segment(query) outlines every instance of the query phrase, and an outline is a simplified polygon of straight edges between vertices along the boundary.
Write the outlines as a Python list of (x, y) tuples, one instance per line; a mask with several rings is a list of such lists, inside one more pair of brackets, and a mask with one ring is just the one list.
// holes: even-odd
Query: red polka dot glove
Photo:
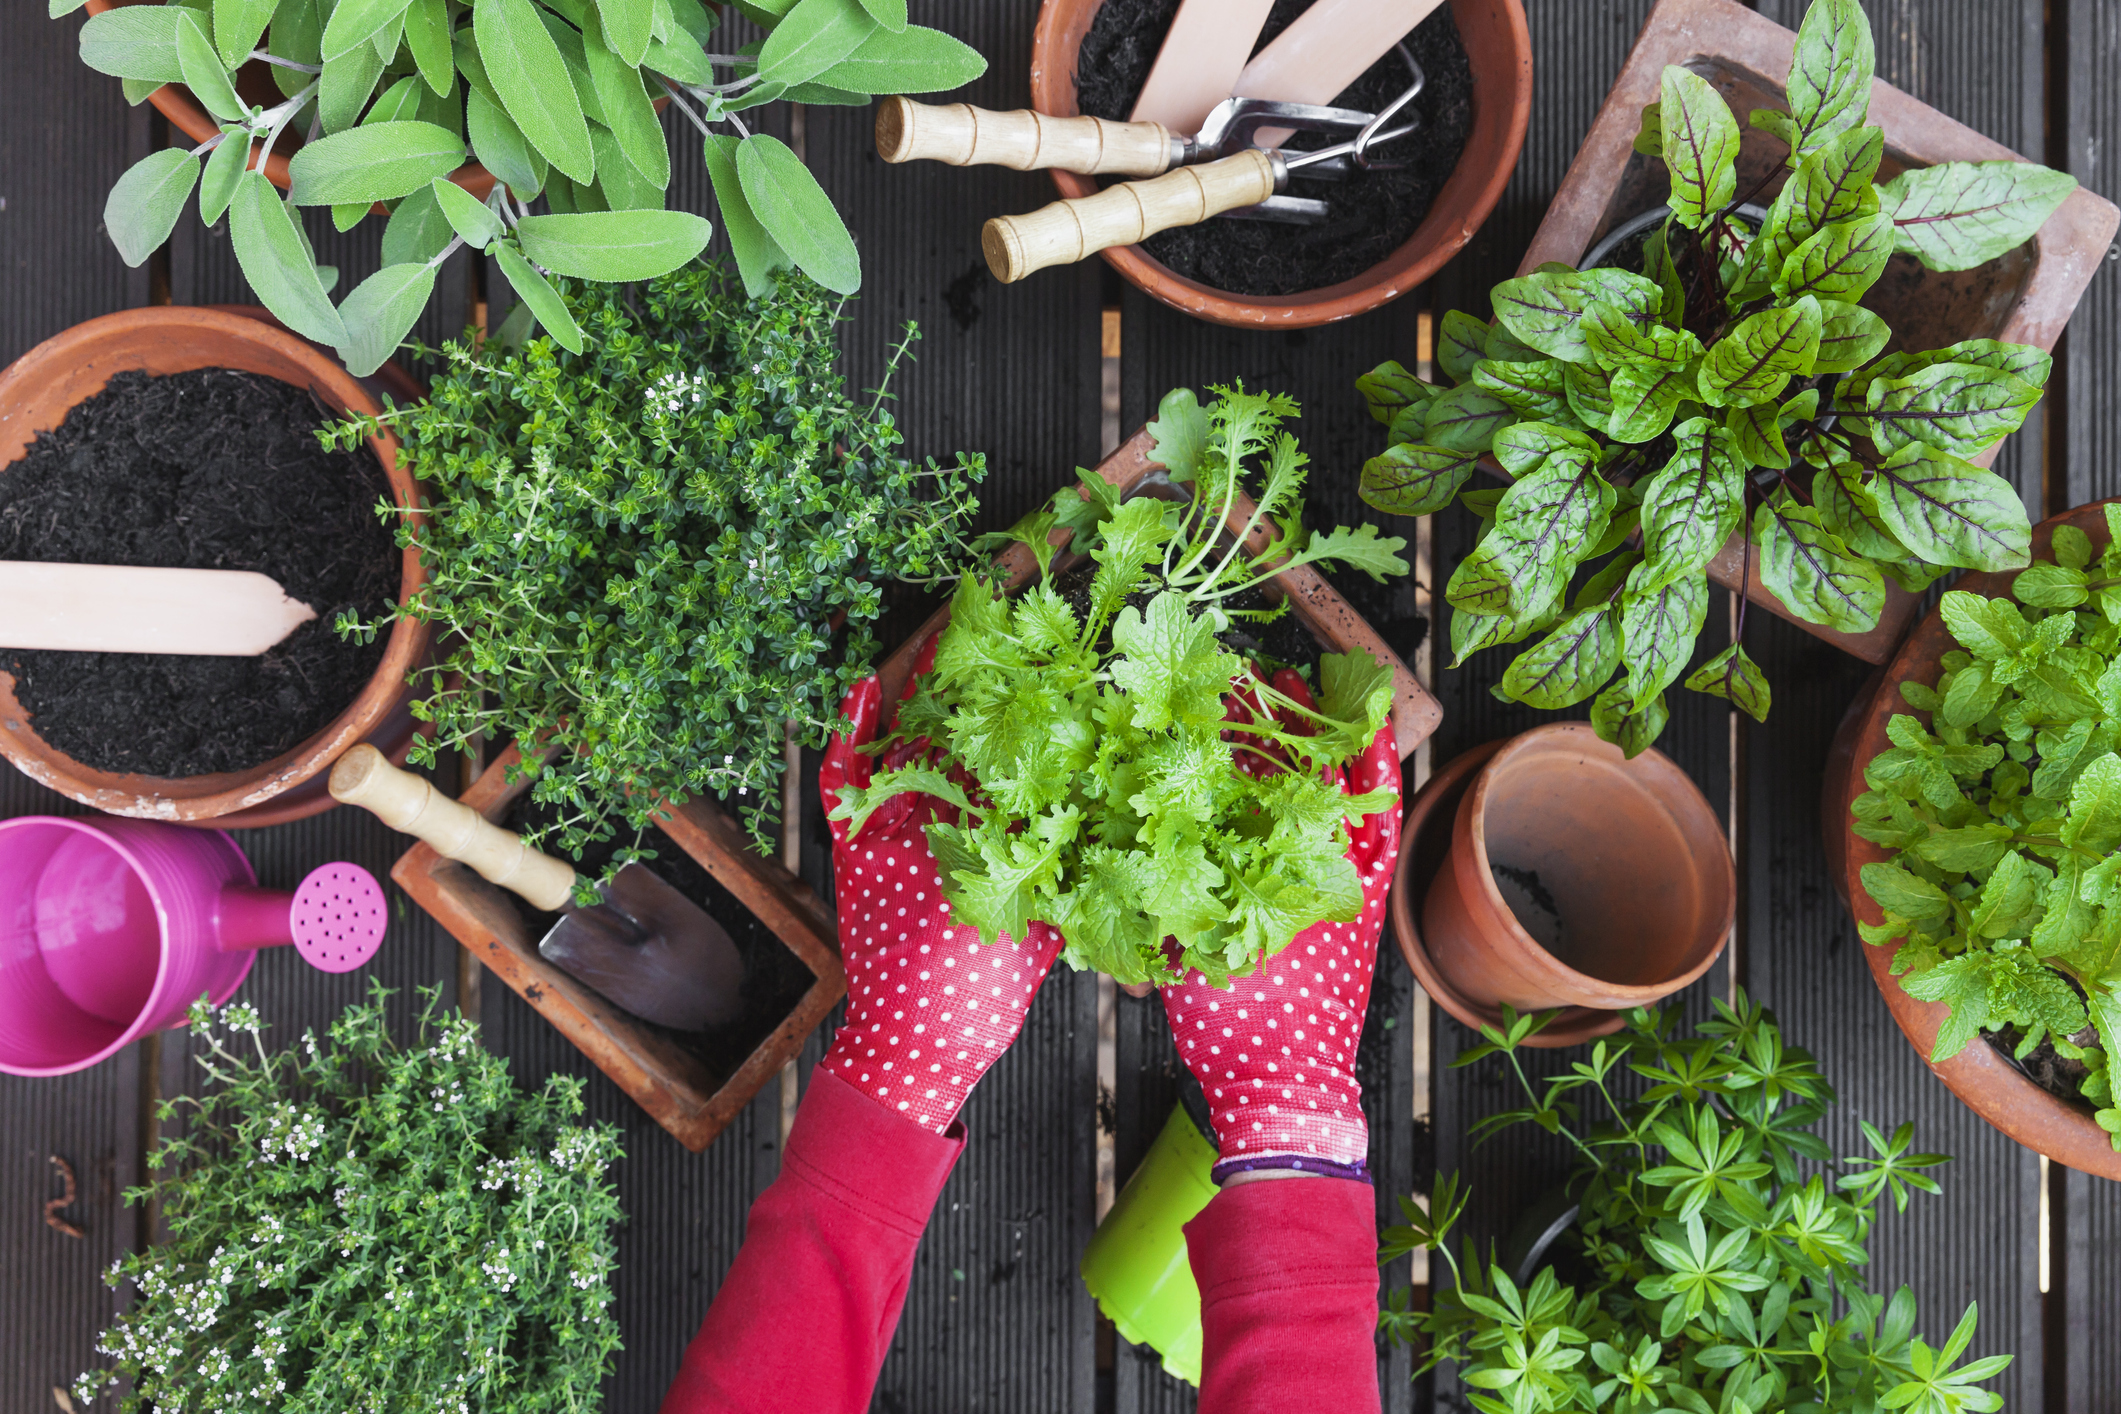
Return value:
[[(1389, 726), (1340, 774), (1344, 794), (1391, 791), (1396, 803), (1351, 825), (1348, 855), (1360, 876), (1365, 908), (1355, 923), (1316, 923), (1228, 990), (1214, 989), (1197, 970), (1161, 991), (1177, 1047), (1206, 1094), (1220, 1150), (1214, 1181), (1251, 1169), (1293, 1169), (1367, 1181), (1367, 1130), (1355, 1071), (1356, 1053), (1369, 995), (1400, 838), (1400, 761)], [(1277, 674), (1274, 687), (1303, 702), (1309, 694), (1295, 674)]]
[[(1027, 939), (982, 946), (973, 927), (953, 928), (924, 828), (934, 819), (954, 820), (955, 809), (931, 797), (907, 794), (885, 802), (850, 840), (847, 821), (831, 821), (839, 935), (848, 988), (847, 1013), (822, 1063), (833, 1073), (883, 1105), (934, 1133), (949, 1128), (975, 1084), (1019, 1033), (1032, 1001), (1064, 941), (1048, 924), (1033, 924)], [(873, 760), (858, 749), (877, 737), (881, 712), (881, 688), (874, 675), (852, 688), (841, 707), (851, 729), (833, 738), (820, 770), (820, 793), (828, 813), (839, 805), (842, 785), (867, 786)], [(922, 748), (918, 743), (893, 748), (884, 765), (895, 769)], [(933, 662), (933, 641), (921, 656), (915, 678)]]

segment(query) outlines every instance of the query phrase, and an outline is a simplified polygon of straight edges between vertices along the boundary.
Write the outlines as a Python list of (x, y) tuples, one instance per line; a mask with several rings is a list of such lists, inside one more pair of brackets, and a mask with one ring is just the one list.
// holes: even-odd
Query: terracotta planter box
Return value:
[[(1527, 128), (1531, 103), (1532, 53), (1522, 0), (1451, 0), (1451, 9), (1475, 76), (1472, 128), (1456, 168), (1416, 230), (1386, 260), (1353, 280), (1284, 296), (1238, 296), (1180, 276), (1136, 246), (1105, 250), (1104, 258), (1136, 287), (1168, 306), (1209, 321), (1235, 327), (1302, 328), (1348, 319), (1399, 297), (1426, 281), (1469, 241), (1489, 215), (1515, 167)], [(1054, 116), (1079, 115), (1075, 79), (1077, 53), (1103, 0), (1044, 0), (1035, 33), (1030, 82), (1033, 109)], [(1053, 171), (1063, 197), (1092, 195), (1100, 188), (1095, 177)]]
[[(2041, 1088), (1979, 1036), (1949, 1060), (1928, 1062), (1949, 1008), (1908, 996), (1889, 967), (1901, 943), (1887, 945), (1862, 947), (1873, 978), (1895, 1020), (1926, 1065), (1970, 1108), (1998, 1130), (2056, 1162), (2105, 1178), (2121, 1179), (2121, 1156), (2086, 1106), (2063, 1100)], [(1862, 885), (1860, 874), (1865, 864), (1887, 861), (1892, 852), (1854, 833), (1850, 805), (1865, 790), (1864, 767), (1890, 744), (1886, 727), (1893, 715), (1915, 712), (1903, 700), (1898, 686), (1907, 680), (1934, 687), (1942, 674), (1940, 657), (1958, 645), (1937, 611), (1923, 620), (1885, 669), (1869, 699), (1853, 708), (1837, 737), (1823, 790), (1835, 825), (1826, 838), (1840, 862), (1839, 886), (1859, 923), (1882, 924), (1883, 912)], [(2048, 555), (2056, 526), (2075, 525), (2102, 548), (2108, 540), (2103, 502), (2079, 507), (2035, 527), (2032, 553), (2036, 559)], [(2016, 572), (1967, 575), (1953, 587), (1990, 598), (2010, 596)]]
[[(625, 1012), (541, 957), (531, 909), (521, 899), (420, 843), (397, 861), (391, 877), (425, 910), (551, 1023), (663, 1127), (692, 1151), (703, 1150), (801, 1048), (808, 1036), (846, 993), (833, 912), (808, 886), (777, 861), (759, 855), (749, 836), (710, 801), (696, 800), (657, 819), (665, 848), (676, 846), (699, 863), (792, 951), (815, 978), (793, 1008), (732, 1074), (716, 1074), (662, 1031)], [(461, 800), (499, 824), (531, 781), (508, 784), (505, 773), (522, 756), (513, 746), (485, 771)]]
[[(1437, 728), (1442, 716), (1440, 705), (1343, 597), (1311, 566), (1301, 566), (1274, 576), (1270, 585), (1293, 601), (1292, 614), (1330, 653), (1362, 648), (1394, 671), (1395, 691), (1391, 722), (1402, 761)], [(1144, 428), (1096, 468), (1096, 474), (1123, 491), (1131, 491), (1162, 466), (1151, 459), (1152, 437)], [(897, 703), (922, 645), (949, 623), (947, 604), (892, 654), (878, 670), (885, 702)], [(996, 559), (996, 565), (1005, 571), (1005, 583), (1012, 592), (1028, 584), (1038, 570), (1030, 549), (1017, 543)], [(1254, 503), (1240, 491), (1231, 509), (1232, 533), (1248, 520)], [(1052, 544), (1065, 548), (1071, 532), (1054, 531)], [(1263, 548), (1267, 538), (1261, 530), (1248, 543), (1254, 550)], [(1056, 573), (1065, 561), (1056, 556)]]
[[(355, 742), (370, 741), (392, 758), (402, 761), (413, 733), (407, 676), (427, 653), (431, 629), (423, 622), (400, 620), (392, 625), (382, 661), (358, 697), (321, 730), (286, 753), (249, 770), (176, 778), (99, 771), (86, 766), (45, 743), (15, 697), (13, 677), (0, 672), (0, 751), (27, 776), (87, 806), (113, 814), (222, 828), (276, 825), (334, 808), (323, 782), (329, 766)], [(159, 306), (108, 315), (76, 326), (40, 344), (0, 373), (0, 475), (41, 432), (59, 427), (73, 406), (101, 391), (115, 373), (132, 369), (162, 376), (202, 368), (233, 368), (304, 387), (334, 413), (381, 413), (379, 398), (329, 354), (249, 307)], [(395, 438), (385, 431), (366, 439), (387, 478), (393, 501), (419, 521), (420, 487), (398, 463)], [(426, 577), (414, 550), (401, 551), (400, 602), (420, 592)], [(389, 365), (368, 383), (401, 398), (424, 395), (413, 380)]]
[[(1795, 34), (1731, 0), (1660, 0), (1554, 198), (1518, 272), (1525, 273), (1550, 260), (1574, 265), (1609, 229), (1666, 201), (1669, 186), (1662, 163), (1632, 150), (1643, 107), (1658, 100), (1663, 67), (1681, 64), (1714, 84), (1738, 118), (1743, 136), (1737, 183), (1740, 193), (1783, 164), (1787, 148), (1745, 120), (1754, 109), (1785, 107), (1784, 86), (1794, 52)], [(1931, 273), (1909, 256), (1898, 256), (1862, 303), (1885, 317), (1897, 335), (1895, 348), (1928, 349), (1979, 336), (2051, 349), (2108, 248), (2121, 213), (2109, 202), (2080, 188), (2065, 201), (2031, 242), (1971, 271)], [(1869, 121), (1884, 130), (1886, 149), (1880, 182), (1904, 169), (1951, 161), (2017, 159), (2019, 155), (1879, 80), (1873, 87)], [(1870, 662), (1885, 663), (1913, 622), (1921, 599), (1890, 584), (1877, 627), (1864, 634), (1844, 634), (1799, 620), (1760, 584), (1757, 555), (1746, 591), (1749, 600)], [(1741, 543), (1735, 538), (1708, 567), (1716, 583), (1735, 589), (1741, 569)], [(1776, 179), (1755, 200), (1765, 204), (1781, 186)], [(1997, 453), (1994, 447), (1973, 460), (1986, 466)]]

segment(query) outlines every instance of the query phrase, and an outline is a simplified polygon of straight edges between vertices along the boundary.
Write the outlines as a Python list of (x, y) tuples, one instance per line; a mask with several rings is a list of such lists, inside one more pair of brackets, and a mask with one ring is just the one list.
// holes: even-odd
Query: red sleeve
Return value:
[(1277, 1414), (1306, 1409), (1362, 1414), (1381, 1410), (1376, 1344), (1378, 1273), (1374, 1188), (1359, 1181), (1334, 1178), (1304, 1178), (1250, 1183), (1222, 1190), (1185, 1229), (1191, 1264), (1201, 1293), (1203, 1328), (1201, 1414)]
[(903, 1306), (917, 1247), (940, 1191), (964, 1143), (960, 1124), (938, 1136), (887, 1110), (823, 1068), (813, 1074), (785, 1148), (780, 1176), (760, 1196), (750, 1211), (745, 1240), (662, 1405), (662, 1414), (858, 1414), (866, 1409)]

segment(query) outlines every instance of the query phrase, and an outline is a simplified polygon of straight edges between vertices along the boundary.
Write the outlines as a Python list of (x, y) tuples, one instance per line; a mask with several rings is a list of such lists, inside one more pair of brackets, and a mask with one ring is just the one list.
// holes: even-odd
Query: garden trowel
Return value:
[(0, 648), (253, 657), (275, 646), (297, 627), (316, 618), (313, 608), (288, 596), (274, 579), (261, 573), (226, 570), (0, 561)]
[(377, 749), (365, 743), (353, 747), (335, 765), (328, 784), (335, 800), (367, 808), (391, 827), (420, 839), (446, 858), (468, 866), (490, 882), (513, 891), (537, 908), (562, 915), (537, 945), (544, 958), (638, 1017), (674, 1030), (695, 1031), (727, 1022), (738, 1012), (744, 964), (727, 932), (697, 905), (644, 865), (630, 862), (596, 888), (603, 902), (585, 908), (574, 905), (576, 873), (567, 863), (537, 851), (472, 808), (445, 795), (423, 778), (393, 766)]

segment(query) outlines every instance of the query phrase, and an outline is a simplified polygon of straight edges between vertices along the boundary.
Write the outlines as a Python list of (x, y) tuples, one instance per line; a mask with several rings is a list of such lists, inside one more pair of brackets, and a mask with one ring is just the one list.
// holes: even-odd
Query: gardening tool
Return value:
[(1272, 0), (1190, 0), (1181, 5), (1129, 117), (1134, 122), (1159, 122), (1182, 132), (1204, 127), (1211, 110), (1235, 91), (1234, 84), (1247, 64), (1272, 5)]
[(0, 648), (255, 657), (276, 645), (297, 627), (316, 618), (315, 610), (290, 596), (268, 575), (241, 571), (0, 561)]
[[(1318, 0), (1246, 64), (1228, 91), (1234, 96), (1313, 104), (1326, 104), (1349, 87), (1394, 46), (1431, 14), (1444, 0)], [(1279, 146), (1290, 135), (1284, 130), (1268, 129), (1258, 133), (1260, 146)], [(1192, 0), (1198, 6), (1209, 0)]]
[(446, 858), (468, 866), (490, 882), (513, 891), (539, 909), (561, 915), (538, 944), (542, 956), (637, 1017), (678, 1031), (695, 1031), (730, 1021), (739, 1009), (743, 962), (727, 932), (698, 906), (645, 866), (630, 862), (596, 888), (603, 902), (586, 907), (575, 906), (576, 873), (571, 866), (539, 851), (416, 775), (393, 766), (381, 753), (365, 743), (352, 748), (335, 764), (329, 783), (334, 799), (369, 809), (391, 827), (420, 839)]
[(311, 872), (293, 893), (258, 888), (252, 867), (228, 834), (154, 822), (102, 817), (79, 819), (33, 816), (0, 821), (0, 1071), (26, 1075), (61, 1075), (93, 1065), (139, 1037), (181, 1023), (188, 1006), (204, 992), (218, 1006), (242, 984), (258, 948), (291, 944), (312, 965), (331, 973), (352, 970), (374, 955), (386, 930), (387, 906), (375, 878), (356, 865), (334, 862)]

